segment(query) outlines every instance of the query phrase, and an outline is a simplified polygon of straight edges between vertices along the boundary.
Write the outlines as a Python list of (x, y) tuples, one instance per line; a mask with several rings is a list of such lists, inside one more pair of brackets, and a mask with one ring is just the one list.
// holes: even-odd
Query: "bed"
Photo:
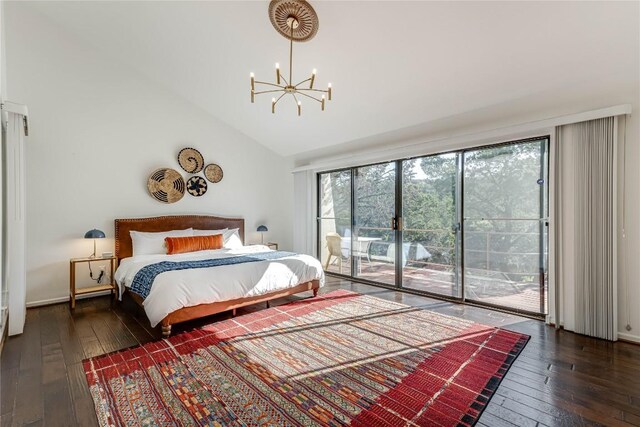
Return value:
[[(149, 232), (159, 232), (189, 228), (200, 230), (238, 229), (239, 238), (244, 243), (244, 219), (199, 215), (178, 215), (146, 218), (115, 219), (115, 253), (119, 265), (115, 277), (120, 289), (119, 295), (129, 294), (136, 303), (143, 307), (152, 326), (161, 324), (163, 337), (171, 335), (171, 325), (231, 310), (234, 316), (237, 308), (295, 294), (311, 290), (315, 296), (325, 280), (321, 264), (312, 256), (272, 251), (265, 246), (260, 245), (176, 255), (150, 255), (134, 256), (130, 231)], [(181, 262), (210, 262), (223, 258), (229, 261), (231, 257), (253, 257), (270, 255), (269, 250), (278, 258), (260, 260), (256, 262), (243, 263), (177, 271), (167, 271), (156, 276), (146, 298), (131, 289), (131, 284), (141, 269), (152, 264), (156, 266), (167, 260)]]

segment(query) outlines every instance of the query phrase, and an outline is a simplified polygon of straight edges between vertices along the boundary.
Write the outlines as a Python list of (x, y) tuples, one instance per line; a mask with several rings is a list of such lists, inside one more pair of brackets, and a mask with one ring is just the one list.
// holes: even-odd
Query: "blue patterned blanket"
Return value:
[(165, 261), (148, 265), (140, 269), (136, 274), (131, 284), (131, 290), (144, 298), (148, 296), (155, 279), (158, 275), (165, 272), (189, 269), (196, 269), (238, 264), (279, 259), (297, 254), (283, 251), (271, 251), (231, 257), (179, 262)]

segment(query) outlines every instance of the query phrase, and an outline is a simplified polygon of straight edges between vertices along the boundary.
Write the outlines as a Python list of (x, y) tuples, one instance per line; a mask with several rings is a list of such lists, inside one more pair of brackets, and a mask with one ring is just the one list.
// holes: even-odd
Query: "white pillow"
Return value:
[(211, 230), (202, 230), (194, 229), (193, 231), (193, 235), (196, 236), (208, 236), (213, 235), (222, 234), (228, 230), (228, 228), (223, 228), (225, 229)]
[(238, 228), (234, 229), (229, 229), (223, 233), (223, 247), (229, 249), (238, 249), (244, 246), (241, 239), (239, 235), (239, 229)]
[(166, 254), (165, 237), (180, 237), (193, 236), (193, 228), (181, 230), (173, 230), (165, 232), (148, 232), (130, 231), (130, 235), (132, 240), (132, 244), (133, 256), (159, 254)]
[(186, 228), (188, 229), (173, 230), (158, 232), (144, 232), (132, 230), (130, 232), (131, 237), (134, 238), (134, 236), (155, 237), (162, 237), (160, 238), (169, 237), (179, 237), (192, 236), (194, 232), (193, 228)]

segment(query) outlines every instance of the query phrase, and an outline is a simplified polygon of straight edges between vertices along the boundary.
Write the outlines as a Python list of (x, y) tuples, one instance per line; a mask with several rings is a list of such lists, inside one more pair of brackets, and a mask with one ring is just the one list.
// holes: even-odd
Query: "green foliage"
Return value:
[[(546, 205), (541, 206), (539, 178), (547, 178), (541, 175), (541, 151), (546, 144), (545, 140), (506, 145), (458, 153), (453, 153), (423, 157), (402, 162), (402, 169), (404, 241), (423, 245), (431, 255), (429, 262), (453, 266), (456, 262), (456, 230), (460, 215), (457, 209), (457, 183), (461, 161), (460, 156), (464, 156), (464, 191), (465, 263), (466, 267), (501, 271), (522, 277), (537, 273), (539, 258), (539, 216), (546, 216)], [(386, 248), (393, 242), (394, 234), (389, 230), (395, 204), (395, 162), (362, 167), (355, 169), (355, 218), (362, 236), (382, 238), (371, 247), (374, 254), (386, 254)], [(342, 234), (350, 227), (351, 209), (351, 172), (347, 170), (321, 175), (321, 185), (332, 193), (321, 195), (323, 205), (332, 199), (336, 230)], [(526, 221), (506, 221), (513, 218), (530, 219)]]
[[(537, 218), (546, 217), (546, 205), (541, 205), (540, 191), (546, 187), (537, 183), (538, 179), (546, 177), (540, 169), (543, 161), (541, 154), (546, 142), (542, 141), (535, 141), (525, 143), (505, 145), (487, 149), (465, 152), (464, 198), (465, 202), (465, 267), (507, 272), (512, 280), (521, 280), (524, 274), (536, 274), (539, 268), (540, 222)], [(515, 221), (506, 219), (520, 219)]]
[(458, 157), (455, 153), (442, 155), (425, 157), (404, 162), (403, 173), (403, 213), (405, 233), (405, 241), (420, 244), (426, 248), (432, 256), (429, 261), (435, 263), (449, 265), (455, 265), (455, 246), (457, 221), (456, 208), (456, 185), (458, 169)]

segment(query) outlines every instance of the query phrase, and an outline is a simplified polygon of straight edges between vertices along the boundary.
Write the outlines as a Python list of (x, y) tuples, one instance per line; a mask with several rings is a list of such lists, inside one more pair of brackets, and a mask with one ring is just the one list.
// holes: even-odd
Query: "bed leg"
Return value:
[(313, 288), (313, 297), (317, 297), (318, 295), (318, 288)]
[(232, 316), (235, 317), (236, 315), (236, 309), (234, 309), (236, 308), (232, 309)]
[(171, 324), (164, 324), (163, 322), (162, 327), (162, 334), (163, 338), (167, 338), (170, 336), (171, 332)]
[(270, 301), (267, 300), (266, 303), (266, 307), (269, 308), (270, 308)]

